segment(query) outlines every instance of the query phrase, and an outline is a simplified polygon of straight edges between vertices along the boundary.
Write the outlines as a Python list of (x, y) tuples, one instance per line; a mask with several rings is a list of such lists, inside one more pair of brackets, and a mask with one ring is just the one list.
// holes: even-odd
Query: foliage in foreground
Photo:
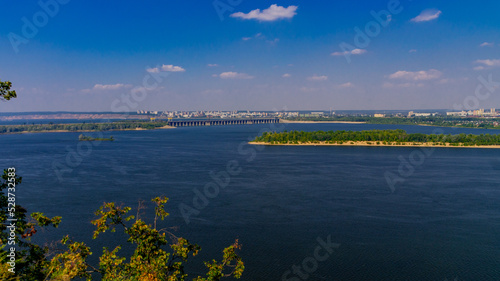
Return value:
[(7, 101), (13, 98), (16, 98), (17, 96), (16, 91), (12, 90), (11, 91), (12, 83), (9, 81), (2, 82), (0, 79), (0, 100), (4, 100)]
[[(93, 238), (97, 239), (99, 235), (107, 231), (115, 232), (118, 227), (128, 236), (127, 242), (135, 245), (135, 251), (129, 258), (118, 255), (122, 246), (117, 246), (113, 249), (104, 248), (97, 267), (91, 265), (86, 261), (92, 253), (90, 249), (85, 243), (73, 241), (67, 236), (60, 240), (65, 249), (53, 249), (47, 246), (40, 246), (31, 242), (31, 237), (42, 228), (57, 227), (61, 221), (61, 217), (49, 218), (40, 213), (31, 213), (31, 219), (27, 219), (27, 210), (17, 205), (13, 214), (9, 212), (8, 197), (9, 183), (13, 182), (17, 189), (17, 184), (21, 183), (22, 179), (18, 177), (11, 177), (6, 169), (0, 181), (0, 218), (2, 222), (0, 229), (0, 280), (70, 280), (80, 278), (90, 280), (97, 275), (103, 280), (155, 281), (166, 280), (170, 281), (185, 280), (189, 276), (184, 270), (184, 265), (190, 256), (196, 256), (201, 249), (197, 244), (191, 244), (187, 239), (178, 237), (163, 229), (157, 229), (158, 220), (164, 220), (169, 214), (165, 211), (166, 197), (157, 197), (152, 199), (155, 217), (152, 224), (147, 223), (137, 216), (129, 215), (131, 207), (121, 207), (112, 202), (104, 203), (95, 213), (97, 218), (91, 222), (96, 227)], [(236, 239), (234, 244), (224, 249), (222, 260), (218, 262), (214, 260), (205, 263), (207, 270), (206, 277), (197, 277), (192, 280), (198, 281), (214, 281), (226, 277), (240, 278), (245, 268), (241, 258), (237, 253), (241, 246)], [(15, 242), (16, 252), (15, 274), (9, 271), (8, 256), (10, 247), (9, 242), (10, 230), (7, 226), (9, 216), (17, 219), (15, 232), (11, 240)]]
[(338, 143), (364, 141), (368, 142), (403, 143), (422, 143), (445, 144), (469, 146), (482, 145), (500, 145), (500, 135), (480, 134), (482, 135), (464, 134), (455, 135), (435, 134), (426, 134), (418, 133), (408, 134), (406, 131), (398, 129), (399, 130), (378, 130), (356, 131), (319, 131), (307, 132), (301, 131), (279, 132), (265, 132), (253, 141), (259, 142), (280, 144), (317, 143), (321, 142), (332, 143)]

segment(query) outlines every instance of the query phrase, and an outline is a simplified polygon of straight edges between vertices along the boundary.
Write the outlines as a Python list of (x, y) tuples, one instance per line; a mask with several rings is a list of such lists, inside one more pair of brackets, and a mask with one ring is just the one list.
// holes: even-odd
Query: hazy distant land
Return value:
[(163, 129), (170, 129), (174, 127), (168, 125), (168, 122), (156, 121), (158, 122), (130, 121), (121, 121), (119, 122), (95, 123), (84, 123), (62, 124), (38, 124), (16, 125), (4, 125), (0, 126), (0, 134), (30, 133), (43, 133), (50, 132), (54, 133), (61, 132), (83, 132), (106, 131), (144, 130)]

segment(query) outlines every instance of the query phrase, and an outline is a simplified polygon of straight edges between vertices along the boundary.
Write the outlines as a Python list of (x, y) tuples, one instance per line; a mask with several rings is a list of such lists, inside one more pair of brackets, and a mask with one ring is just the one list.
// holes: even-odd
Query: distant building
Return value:
[(324, 115), (324, 112), (311, 112), (311, 115), (314, 116), (320, 116)]
[(439, 113), (416, 113), (412, 111), (411, 111), (408, 113), (408, 117), (423, 117), (434, 116), (438, 114)]
[(466, 111), (462, 111), (460, 112), (446, 112), (446, 115), (449, 116), (463, 116), (461, 117), (467, 116), (467, 112)]
[(378, 118), (382, 118), (386, 116), (385, 114), (374, 114), (374, 117)]

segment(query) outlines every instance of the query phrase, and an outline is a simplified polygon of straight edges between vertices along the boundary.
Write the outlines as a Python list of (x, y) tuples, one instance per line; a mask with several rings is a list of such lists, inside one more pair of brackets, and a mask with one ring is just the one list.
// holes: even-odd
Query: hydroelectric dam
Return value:
[(181, 120), (168, 120), (168, 126), (178, 127), (201, 126), (212, 126), (235, 125), (242, 125), (261, 124), (280, 123), (280, 118), (254, 118), (250, 119), (244, 118), (246, 119), (206, 119), (202, 120), (198, 119), (192, 120), (187, 119)]

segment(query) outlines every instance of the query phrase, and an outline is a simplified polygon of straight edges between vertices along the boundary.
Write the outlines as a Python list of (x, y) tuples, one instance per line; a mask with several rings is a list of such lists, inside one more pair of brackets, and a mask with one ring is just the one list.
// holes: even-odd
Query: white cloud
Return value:
[(231, 14), (231, 17), (245, 19), (249, 20), (254, 19), (260, 21), (273, 21), (281, 19), (288, 19), (292, 18), (297, 14), (296, 11), (298, 7), (292, 5), (286, 8), (281, 6), (274, 4), (268, 8), (263, 10), (257, 9), (253, 10), (246, 14), (241, 12)]
[(315, 75), (312, 76), (307, 78), (309, 81), (324, 81), (328, 80), (328, 77), (324, 75), (321, 76)]
[(500, 66), (500, 59), (487, 59), (483, 60), (476, 60), (475, 62), (479, 64), (483, 64), (485, 66), (492, 67), (496, 67)]
[(494, 46), (494, 43), (490, 42), (482, 42), (484, 43), (480, 44), (480, 47), (489, 47)]
[(151, 68), (147, 69), (147, 72), (152, 73), (159, 73), (160, 71), (167, 72), (184, 72), (185, 70), (185, 69), (179, 66), (169, 65), (162, 65), (161, 67)]
[(93, 90), (121, 90), (119, 89), (129, 88), (133, 86), (129, 84), (123, 84), (117, 83), (119, 84), (111, 84), (107, 85), (99, 84), (94, 85)]
[(474, 67), (473, 70), (480, 71), (480, 70), (484, 70), (486, 68), (483, 66), (476, 66), (478, 67)]
[(283, 78), (287, 78), (291, 77), (291, 74), (286, 73), (282, 75)]
[(349, 82), (339, 85), (340, 88), (350, 88), (354, 86), (351, 82)]
[(382, 86), (384, 88), (409, 88), (422, 87), (426, 86), (422, 83), (398, 83), (394, 84), (394, 83), (385, 82)]
[(418, 51), (416, 49), (412, 49), (408, 51), (410, 52), (408, 53), (414, 53)]
[(220, 65), (216, 64), (207, 64), (208, 67), (217, 67)]
[(245, 73), (231, 72), (224, 72), (217, 76), (220, 77), (222, 79), (253, 79), (254, 77), (249, 75)]
[(88, 89), (82, 89), (81, 92), (84, 93), (90, 93), (94, 91), (113, 91), (127, 89), (134, 87), (132, 86), (134, 85), (128, 84), (116, 83), (118, 84), (95, 84), (92, 88)]
[(433, 20), (439, 18), (439, 17), (442, 13), (440, 10), (432, 9), (428, 10), (424, 10), (420, 15), (410, 20), (413, 22), (425, 22)]
[(336, 52), (330, 54), (333, 56), (339, 56), (352, 55), (361, 55), (366, 53), (368, 51), (364, 49), (353, 49), (352, 51)]
[(434, 69), (430, 69), (432, 70), (424, 71), (418, 71), (414, 72), (408, 71), (398, 71), (390, 75), (389, 76), (390, 79), (400, 79), (417, 81), (426, 80), (438, 79), (442, 76), (442, 72), (439, 71)]

